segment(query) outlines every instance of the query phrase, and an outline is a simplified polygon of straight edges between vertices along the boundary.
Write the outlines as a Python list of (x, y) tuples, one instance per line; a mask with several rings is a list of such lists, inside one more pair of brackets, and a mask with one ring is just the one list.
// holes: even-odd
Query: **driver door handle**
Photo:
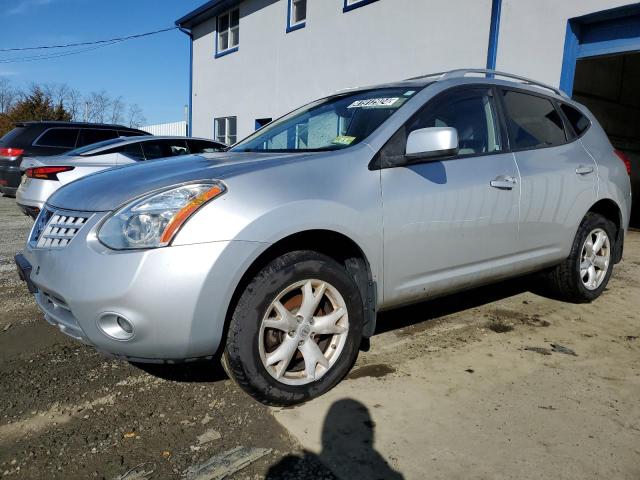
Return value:
[(586, 175), (592, 173), (593, 173), (594, 169), (592, 166), (586, 166), (580, 165), (580, 166), (576, 168), (575, 172), (579, 175)]
[(497, 177), (490, 182), (491, 187), (503, 190), (512, 190), (514, 186), (517, 182), (516, 178), (512, 176), (506, 176), (502, 175)]

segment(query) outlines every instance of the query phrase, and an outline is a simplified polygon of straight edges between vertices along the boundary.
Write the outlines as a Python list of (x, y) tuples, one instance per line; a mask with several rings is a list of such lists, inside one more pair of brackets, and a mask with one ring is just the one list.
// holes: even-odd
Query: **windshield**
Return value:
[(118, 138), (114, 138), (83, 146), (67, 152), (66, 151), (65, 155), (72, 156), (83, 155), (96, 149), (107, 146), (120, 143), (131, 138), (127, 137), (120, 137)]
[(322, 151), (343, 149), (355, 145), (366, 138), (416, 93), (416, 88), (383, 88), (345, 93), (319, 100), (297, 110), (266, 126), (233, 147), (230, 151), (243, 152), (283, 152)]

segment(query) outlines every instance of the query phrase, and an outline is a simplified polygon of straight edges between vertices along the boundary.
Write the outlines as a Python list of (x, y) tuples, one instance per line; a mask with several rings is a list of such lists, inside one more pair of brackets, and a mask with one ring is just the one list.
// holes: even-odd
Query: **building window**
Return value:
[(216, 56), (220, 56), (237, 51), (239, 43), (239, 9), (235, 9), (217, 17), (216, 53)]
[(374, 2), (378, 0), (344, 0), (343, 12), (347, 12)]
[(304, 27), (306, 22), (307, 8), (307, 0), (288, 0), (288, 18), (287, 33)]
[(221, 117), (214, 119), (214, 136), (216, 141), (224, 143), (231, 146), (237, 142), (237, 117)]

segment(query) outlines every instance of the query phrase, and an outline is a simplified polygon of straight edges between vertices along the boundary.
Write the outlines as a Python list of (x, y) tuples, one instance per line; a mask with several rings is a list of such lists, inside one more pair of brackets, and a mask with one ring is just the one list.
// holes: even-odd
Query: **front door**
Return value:
[(459, 153), (452, 158), (381, 170), (384, 225), (384, 302), (386, 306), (409, 302), (452, 289), (473, 285), (511, 271), (517, 249), (516, 245), (520, 188), (519, 177), (513, 154), (504, 152), (506, 143), (498, 118), (493, 89), (488, 87), (464, 87), (447, 91), (431, 101), (394, 135), (379, 154), (389, 156), (404, 155), (408, 133), (416, 129), (430, 127), (455, 127), (459, 137)]

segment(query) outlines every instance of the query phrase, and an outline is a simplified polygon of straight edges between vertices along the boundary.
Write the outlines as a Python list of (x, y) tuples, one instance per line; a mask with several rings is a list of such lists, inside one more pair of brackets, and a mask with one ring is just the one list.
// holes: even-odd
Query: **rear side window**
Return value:
[(134, 160), (144, 160), (144, 155), (140, 143), (131, 143), (117, 149), (118, 152)]
[(590, 126), (590, 120), (577, 109), (566, 104), (561, 104), (561, 108), (564, 114), (573, 128), (576, 134), (580, 137)]
[(136, 131), (124, 130), (119, 130), (118, 133), (119, 136), (127, 137), (136, 136), (145, 136), (150, 134), (148, 134)]
[(34, 143), (34, 145), (41, 146), (64, 148), (70, 149), (75, 147), (79, 129), (69, 128), (50, 128), (43, 133)]
[(561, 117), (550, 100), (533, 95), (508, 90), (502, 92), (507, 116), (507, 123), (512, 149), (530, 149), (561, 145), (566, 143), (567, 139)]
[(116, 130), (102, 129), (82, 129), (80, 133), (80, 137), (78, 141), (78, 146), (82, 146), (91, 144), (119, 137), (118, 136), (118, 132)]
[(151, 141), (143, 142), (142, 146), (146, 159), (149, 160), (187, 154), (188, 152), (185, 140), (158, 140), (156, 141)]

